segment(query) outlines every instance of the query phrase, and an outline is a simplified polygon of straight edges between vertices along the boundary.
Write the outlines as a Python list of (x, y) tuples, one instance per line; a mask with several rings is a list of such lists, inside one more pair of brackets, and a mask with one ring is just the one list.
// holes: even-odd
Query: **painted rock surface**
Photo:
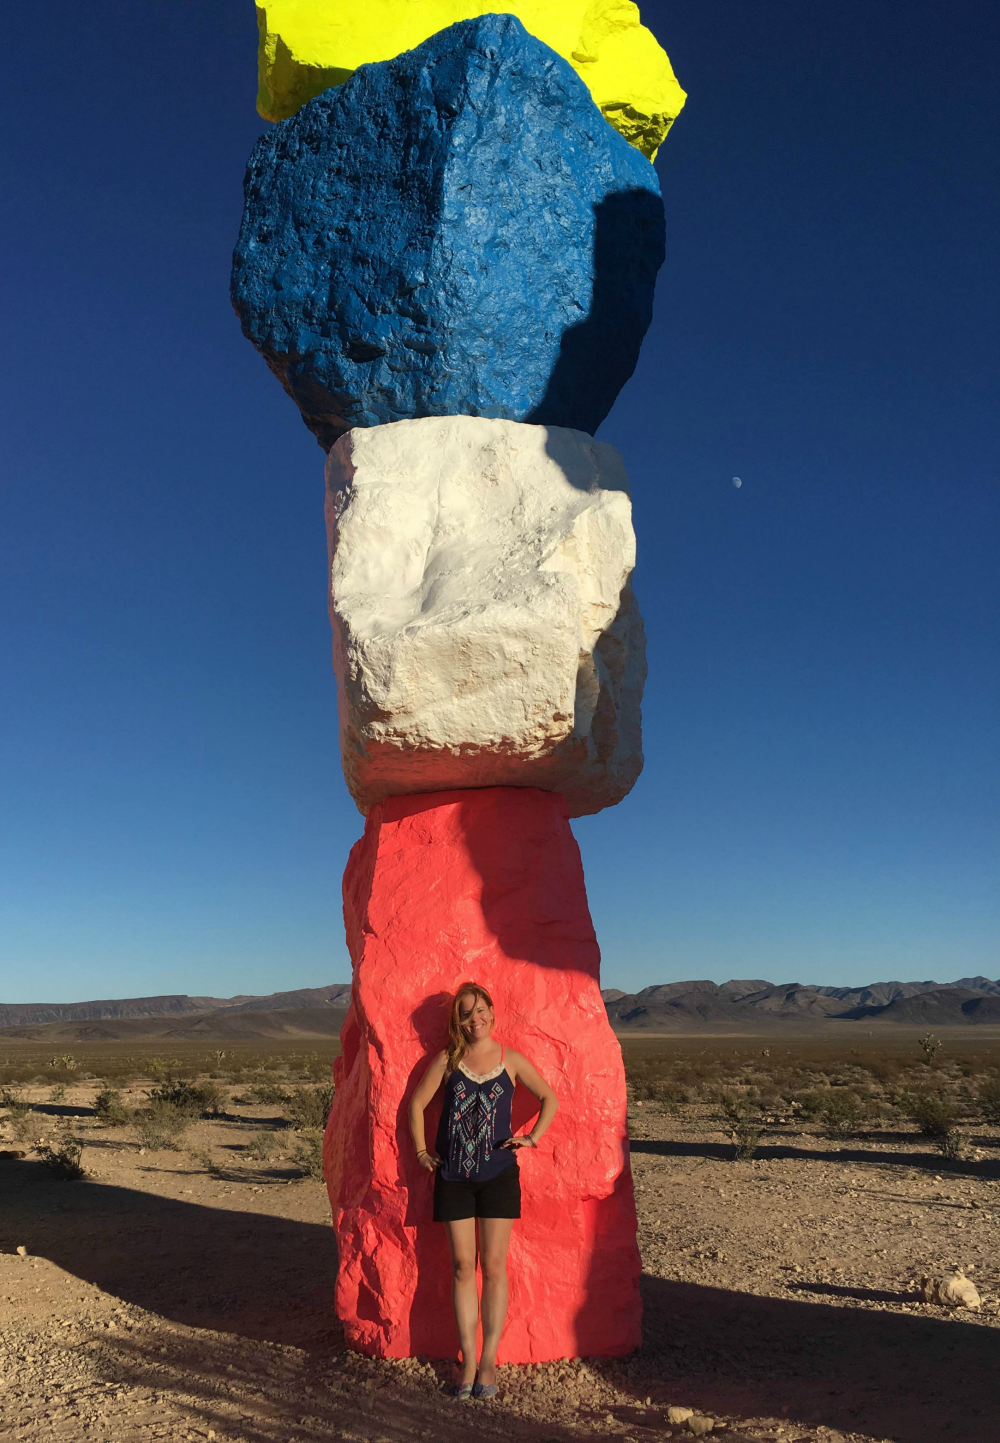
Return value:
[(643, 627), (629, 584), (636, 552), (624, 465), (617, 450), (578, 431), (467, 417), (448, 416), (351, 431), (336, 444), (326, 462), (332, 620), (343, 767), (349, 787), (361, 811), (389, 795), (491, 785), (534, 786), (563, 793), (572, 816), (594, 813), (623, 799), (642, 768), (640, 702), (646, 672)]
[[(620, 1048), (608, 1024), (598, 985), (599, 953), (587, 905), (581, 862), (560, 797), (531, 789), (492, 788), (389, 800), (373, 809), (344, 877), (345, 920), (354, 969), (352, 1007), (342, 1033), (343, 1054), (335, 1066), (337, 1091), (326, 1134), (325, 1162), (340, 1256), (336, 1306), (350, 1347), (372, 1355), (454, 1357), (458, 1346), (450, 1299), (450, 1268), (443, 1226), (432, 1222), (432, 1177), (416, 1164), (406, 1116), (409, 1098), (431, 1056), (443, 1046), (449, 999), (462, 980), (477, 979), (492, 993), (497, 1009), (496, 1038), (531, 1058), (559, 1096), (560, 1110), (538, 1149), (519, 1153), (524, 1215), (514, 1226), (510, 1252), (510, 1307), (499, 1360), (525, 1362), (577, 1356), (622, 1355), (640, 1344), (639, 1260), (626, 1128), (626, 1095)], [(538, 1105), (518, 1088), (512, 1117), (520, 1131)], [(438, 1119), (427, 1110), (430, 1137)]]
[(651, 314), (655, 277), (664, 255), (664, 217), (658, 182), (651, 164), (606, 123), (574, 69), (508, 15), (489, 15), (457, 24), (392, 60), (362, 67), (343, 85), (321, 94), (258, 140), (246, 172), (244, 217), (234, 257), (231, 293), (244, 330), (299, 407), (304, 420), (327, 450), (346, 429), (426, 416), (473, 415), (560, 426), (594, 433), (632, 372)]
[[(274, 122), (290, 117), (305, 102), (332, 86), (342, 84), (360, 65), (389, 59), (452, 24), (493, 10), (488, 0), (365, 0), (363, 5), (344, 4), (339, 0), (256, 0), (260, 36), (258, 112)], [(638, 7), (629, 0), (508, 0), (503, 12), (516, 14), (527, 30), (566, 59), (583, 79), (605, 118), (651, 160), (686, 98), (656, 37), (641, 23)]]

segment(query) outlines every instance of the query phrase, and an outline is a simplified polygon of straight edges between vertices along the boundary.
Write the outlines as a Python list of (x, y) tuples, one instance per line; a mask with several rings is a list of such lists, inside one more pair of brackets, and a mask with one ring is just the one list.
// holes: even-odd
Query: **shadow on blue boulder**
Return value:
[(347, 429), (418, 417), (466, 414), (596, 431), (632, 372), (651, 316), (655, 277), (664, 255), (664, 212), (654, 167), (606, 122), (573, 69), (509, 15), (487, 15), (452, 26), (391, 61), (363, 66), (343, 85), (322, 94), (259, 139), (247, 168), (243, 221), (234, 257), (231, 296), (245, 332), (297, 404), (325, 450)]

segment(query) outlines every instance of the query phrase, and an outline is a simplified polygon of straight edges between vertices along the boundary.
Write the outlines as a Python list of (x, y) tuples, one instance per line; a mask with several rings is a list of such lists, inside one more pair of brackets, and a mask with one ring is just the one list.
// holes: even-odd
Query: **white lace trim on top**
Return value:
[(471, 1080), (480, 1083), (486, 1082), (498, 1077), (506, 1070), (505, 1060), (502, 1055), (501, 1061), (497, 1067), (485, 1074), (477, 1074), (471, 1071), (460, 1061), (457, 1066), (457, 1070), (460, 1071)]

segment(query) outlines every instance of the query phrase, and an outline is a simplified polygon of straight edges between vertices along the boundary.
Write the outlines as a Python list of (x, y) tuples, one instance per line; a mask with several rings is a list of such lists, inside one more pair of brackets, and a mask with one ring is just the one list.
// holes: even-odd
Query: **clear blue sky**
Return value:
[[(636, 584), (650, 639), (643, 778), (623, 806), (577, 824), (609, 986), (730, 975), (821, 983), (998, 974), (998, 553), (995, 65), (1000, 11), (984, 0), (806, 5), (797, 0), (659, 0), (643, 7), (691, 97), (658, 159), (668, 215), (668, 255), (639, 369), (600, 434), (623, 450), (632, 478), (640, 556)], [(322, 454), (236, 323), (227, 295), (244, 165), (257, 133), (252, 0), (53, 3), (12, 11), (4, 30), (5, 143), (0, 168), (4, 341), (0, 363), (3, 657), (0, 1001), (43, 1001), (180, 991), (224, 994), (320, 984), (349, 975), (340, 916), (340, 872), (362, 825), (340, 778), (325, 592)]]

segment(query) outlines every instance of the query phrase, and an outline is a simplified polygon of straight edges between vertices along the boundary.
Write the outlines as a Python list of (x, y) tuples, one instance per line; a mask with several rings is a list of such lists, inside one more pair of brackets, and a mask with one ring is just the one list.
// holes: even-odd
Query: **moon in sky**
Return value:
[(741, 478), (735, 475), (732, 479), (732, 483), (735, 488), (739, 489), (743, 485)]

